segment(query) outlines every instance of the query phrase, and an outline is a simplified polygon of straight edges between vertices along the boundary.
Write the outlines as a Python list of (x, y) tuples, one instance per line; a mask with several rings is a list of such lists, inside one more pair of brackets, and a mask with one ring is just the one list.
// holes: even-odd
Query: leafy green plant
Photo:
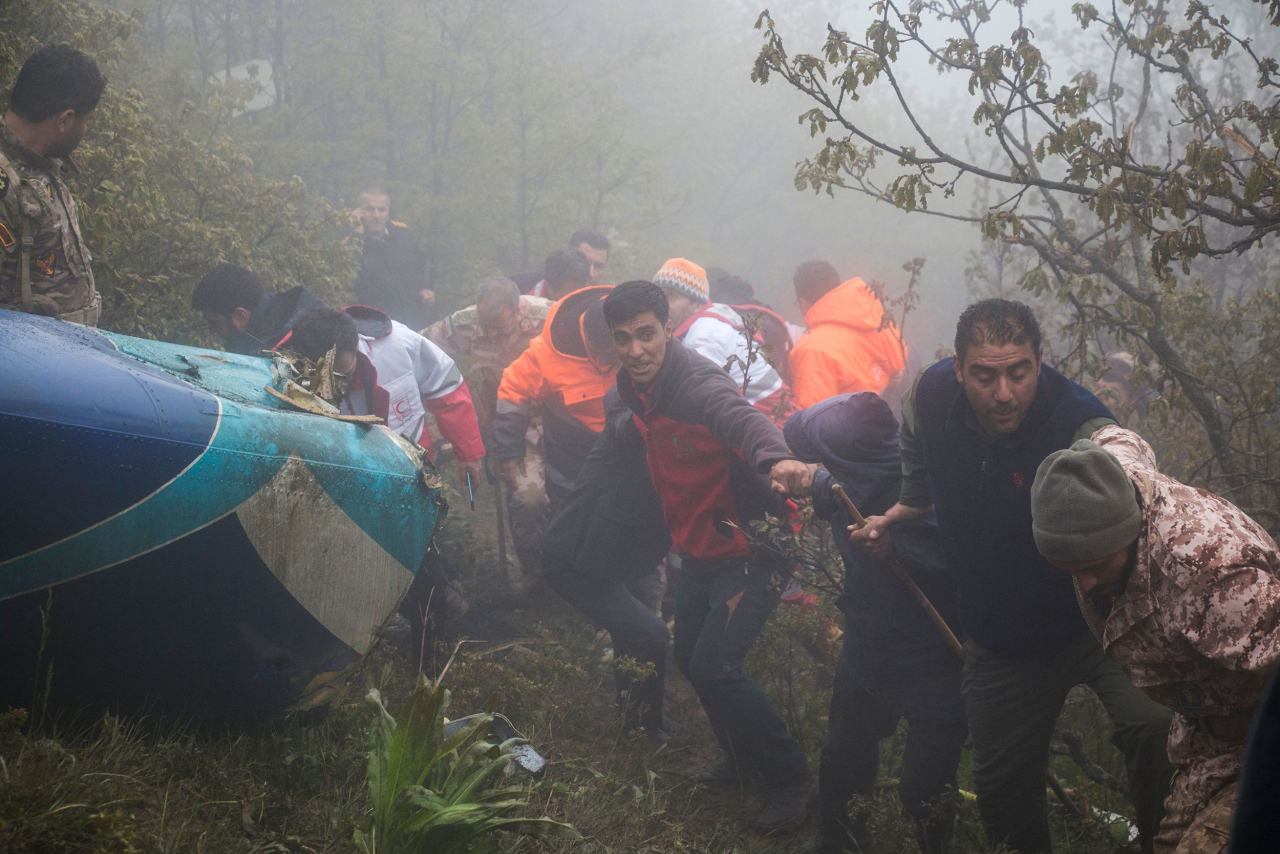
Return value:
[(545, 818), (525, 818), (529, 791), (523, 786), (503, 785), (504, 774), (514, 758), (513, 750), (527, 741), (514, 737), (494, 746), (487, 740), (492, 714), (481, 715), (474, 724), (451, 736), (445, 736), (444, 716), (449, 700), (449, 691), (424, 679), (395, 714), (389, 713), (378, 690), (371, 690), (366, 698), (375, 711), (368, 768), (368, 782), (372, 811), (352, 840), (361, 854), (405, 854), (420, 851), (435, 854), (476, 854), (497, 850), (496, 833), (505, 832), (544, 838), (581, 838), (573, 827)]

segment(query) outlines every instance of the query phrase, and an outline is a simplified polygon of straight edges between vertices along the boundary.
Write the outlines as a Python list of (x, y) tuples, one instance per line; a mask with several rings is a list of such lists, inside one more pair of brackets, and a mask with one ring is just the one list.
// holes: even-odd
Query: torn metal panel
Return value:
[[(276, 395), (274, 361), (120, 336), (31, 315), (0, 311), (0, 469), (7, 473), (0, 508), (5, 524), (0, 544), (0, 699), (28, 703), (43, 654), (55, 654), (54, 698), (185, 708), (282, 709), (358, 660), (394, 609), (428, 550), (440, 508), (438, 475), (421, 450), (381, 425), (354, 424), (305, 412)], [(50, 632), (42, 654), (42, 612), (48, 610)]]

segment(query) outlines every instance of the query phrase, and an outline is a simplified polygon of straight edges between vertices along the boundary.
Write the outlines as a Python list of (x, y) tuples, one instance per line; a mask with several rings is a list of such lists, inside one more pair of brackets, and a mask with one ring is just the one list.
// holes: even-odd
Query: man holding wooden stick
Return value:
[[(827, 736), (819, 770), (820, 828), (809, 851), (818, 854), (868, 850), (871, 840), (868, 815), (878, 769), (880, 740), (893, 735), (902, 717), (908, 724), (899, 793), (905, 812), (914, 820), (922, 854), (950, 853), (956, 810), (947, 790), (955, 787), (956, 771), (967, 733), (961, 690), (959, 644), (948, 625), (958, 623), (955, 586), (940, 545), (936, 523), (929, 515), (899, 523), (881, 537), (890, 544), (892, 555), (887, 562), (850, 543), (844, 529), (861, 521), (858, 506), (873, 514), (883, 513), (898, 500), (901, 482), (898, 425), (887, 403), (872, 391), (834, 396), (790, 417), (783, 431), (789, 447), (806, 463), (821, 463), (826, 469), (815, 472), (811, 495), (817, 517), (830, 521), (846, 571), (837, 605), (845, 616), (845, 633), (834, 681)], [(849, 806), (851, 798), (856, 798), (851, 818)]]
[(1173, 770), (1164, 749), (1171, 717), (1168, 711), (1144, 695), (1105, 654), (1083, 620), (1070, 580), (1038, 553), (1032, 532), (1030, 491), (1037, 467), (1048, 455), (1115, 422), (1110, 413), (1090, 392), (1041, 362), (1041, 333), (1035, 315), (1022, 303), (992, 298), (971, 305), (958, 319), (954, 356), (924, 370), (904, 400), (901, 439), (903, 485), (897, 504), (850, 534), (852, 541), (884, 556), (888, 525), (935, 511), (942, 543), (958, 585), (961, 626), (966, 634), (963, 689), (974, 753), (974, 783), (984, 827), (991, 842), (1027, 854), (1051, 851), (1044, 782), (1053, 730), (1069, 691), (1080, 683), (1089, 686), (1103, 703), (1113, 726), (1112, 742), (1124, 753), (1143, 851), (1150, 852)]

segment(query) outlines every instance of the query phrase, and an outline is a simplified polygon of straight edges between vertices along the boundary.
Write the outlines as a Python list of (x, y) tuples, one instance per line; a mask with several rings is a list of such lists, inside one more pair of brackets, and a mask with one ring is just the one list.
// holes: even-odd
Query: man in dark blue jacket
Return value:
[(1018, 302), (990, 298), (967, 307), (957, 323), (954, 356), (924, 370), (902, 402), (901, 452), (904, 484), (897, 504), (850, 537), (874, 552), (888, 525), (935, 511), (942, 545), (958, 587), (961, 625), (966, 633), (963, 690), (974, 753), (973, 774), (979, 809), (989, 841), (1026, 854), (1052, 851), (1044, 784), (1051, 737), (1068, 693), (1076, 684), (1088, 685), (1101, 700), (1113, 725), (1112, 741), (1126, 757), (1129, 785), (1144, 853), (1151, 851), (1172, 772), (1165, 748), (1172, 714), (1142, 693), (1105, 653), (1084, 622), (1071, 579), (1040, 555), (1032, 535), (1030, 490), (1039, 464), (1050, 454), (1115, 422), (1108, 409), (1092, 394), (1042, 362), (1040, 325), (1029, 308)]
[[(820, 828), (811, 850), (816, 854), (868, 850), (867, 811), (878, 769), (880, 740), (893, 734), (901, 717), (909, 721), (899, 793), (905, 810), (916, 822), (920, 847), (925, 854), (949, 853), (956, 812), (946, 790), (955, 785), (956, 770), (967, 732), (960, 689), (961, 663), (937, 626), (885, 561), (848, 541), (847, 529), (854, 521), (832, 489), (838, 483), (861, 513), (881, 515), (897, 501), (901, 483), (898, 426), (887, 403), (873, 392), (838, 395), (791, 416), (784, 426), (785, 441), (803, 461), (826, 466), (814, 474), (811, 497), (817, 516), (830, 522), (846, 571), (837, 605), (845, 616), (845, 634), (830, 707), (828, 732), (819, 773)], [(896, 558), (951, 626), (957, 625), (956, 593), (931, 514), (895, 524), (884, 533)], [(847, 806), (854, 795), (859, 801), (851, 822)]]
[(287, 291), (275, 293), (265, 293), (259, 278), (249, 270), (237, 264), (220, 264), (208, 272), (197, 285), (192, 294), (192, 308), (202, 313), (210, 329), (223, 340), (228, 351), (245, 355), (257, 355), (260, 351), (274, 349), (289, 334), (296, 319), (309, 309), (326, 305), (304, 286), (299, 285)]

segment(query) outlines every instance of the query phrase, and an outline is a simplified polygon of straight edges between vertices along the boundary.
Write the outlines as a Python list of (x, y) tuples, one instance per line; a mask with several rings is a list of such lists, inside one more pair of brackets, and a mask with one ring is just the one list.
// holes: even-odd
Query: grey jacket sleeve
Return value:
[(757, 472), (767, 473), (778, 461), (797, 458), (786, 443), (781, 430), (764, 414), (745, 399), (731, 377), (705, 357), (691, 353), (692, 357), (703, 362), (690, 372), (689, 380), (683, 390), (687, 405), (697, 406), (698, 421), (719, 440), (740, 452), (747, 463)]

